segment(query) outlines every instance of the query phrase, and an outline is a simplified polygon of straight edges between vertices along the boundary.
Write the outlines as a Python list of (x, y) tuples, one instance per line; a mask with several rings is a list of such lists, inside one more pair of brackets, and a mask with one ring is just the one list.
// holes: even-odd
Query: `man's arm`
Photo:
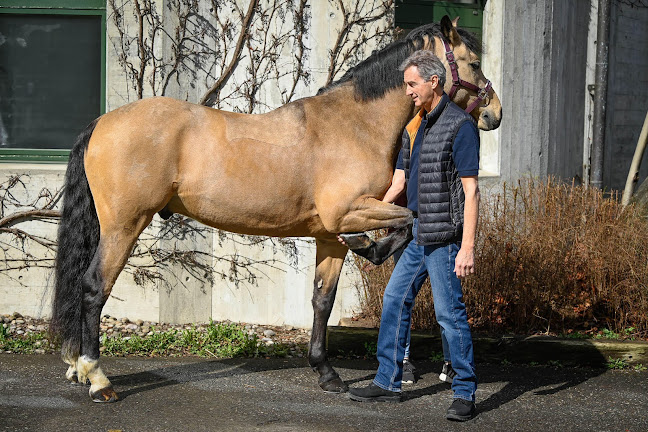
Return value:
[(406, 182), (405, 179), (405, 174), (403, 169), (395, 169), (393, 176), (392, 183), (390, 187), (387, 191), (382, 201), (388, 203), (392, 203), (402, 194), (405, 189)]
[(463, 235), (460, 249), (455, 260), (455, 273), (461, 278), (474, 273), (474, 251), (478, 217), (480, 195), (477, 176), (469, 176), (467, 177), (461, 177), (462, 184), (465, 196), (464, 218)]

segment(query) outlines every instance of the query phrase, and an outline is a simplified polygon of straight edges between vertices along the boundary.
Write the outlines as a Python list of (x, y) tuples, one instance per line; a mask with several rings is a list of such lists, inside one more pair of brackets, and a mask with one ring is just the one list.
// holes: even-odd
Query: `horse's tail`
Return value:
[(88, 143), (97, 123), (97, 118), (79, 135), (71, 152), (65, 178), (62, 215), (58, 231), (58, 249), (55, 267), (55, 290), (50, 331), (62, 339), (62, 355), (64, 359), (75, 359), (79, 356), (82, 328), (82, 301), (83, 295), (82, 280), (96, 251), (99, 240), (99, 224), (93, 199), (86, 176), (84, 164), (84, 156)]

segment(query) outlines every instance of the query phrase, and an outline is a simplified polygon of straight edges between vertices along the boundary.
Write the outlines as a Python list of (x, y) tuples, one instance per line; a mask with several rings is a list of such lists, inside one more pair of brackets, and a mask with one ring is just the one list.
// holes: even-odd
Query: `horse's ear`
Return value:
[(446, 39), (449, 41), (451, 45), (456, 46), (461, 45), (462, 41), (456, 29), (457, 24), (459, 17), (455, 18), (452, 22), (448, 16), (449, 15), (444, 15), (440, 23), (442, 33)]

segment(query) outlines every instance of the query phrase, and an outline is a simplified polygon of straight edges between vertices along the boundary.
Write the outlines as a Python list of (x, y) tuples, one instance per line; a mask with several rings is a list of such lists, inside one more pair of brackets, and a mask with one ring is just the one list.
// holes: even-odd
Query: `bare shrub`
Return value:
[[(622, 209), (616, 194), (606, 197), (600, 190), (561, 183), (553, 179), (545, 181), (526, 179), (513, 186), (504, 184), (501, 192), (482, 199), (479, 231), (476, 250), (477, 260), (477, 274), (464, 280), (464, 295), (471, 323), (478, 330), (523, 333), (562, 333), (573, 329), (591, 331), (607, 328), (616, 332), (632, 328), (634, 335), (648, 336), (648, 224), (642, 210), (632, 206)], [(362, 264), (367, 268), (363, 274), (364, 314), (379, 322), (380, 311), (377, 307), (393, 265), (381, 269)], [(417, 298), (413, 319), (413, 328), (430, 329), (435, 326), (429, 288), (424, 287)]]

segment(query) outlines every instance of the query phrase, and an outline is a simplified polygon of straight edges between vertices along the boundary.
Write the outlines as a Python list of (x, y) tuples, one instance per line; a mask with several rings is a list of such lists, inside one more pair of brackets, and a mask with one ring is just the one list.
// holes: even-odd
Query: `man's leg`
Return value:
[[(406, 344), (405, 349), (403, 363), (402, 384), (414, 384), (416, 381), (416, 368), (410, 360), (411, 332), (411, 324), (407, 328)], [(393, 256), (394, 263), (397, 264), (405, 248), (398, 250)]]
[(414, 299), (420, 288), (426, 276), (423, 247), (417, 245), (413, 239), (408, 245), (395, 267), (384, 294), (382, 315), (377, 348), (377, 357), (380, 363), (378, 371), (373, 383), (369, 387), (362, 389), (350, 389), (350, 397), (355, 400), (365, 401), (374, 400), (387, 400), (386, 397), (392, 397), (387, 393), (382, 396), (381, 391), (398, 394), (401, 388), (402, 366), (407, 336), (407, 329), (410, 325), (411, 319), (410, 314)]
[(412, 241), (401, 257), (385, 290), (383, 301), (383, 309), (377, 347), (377, 357), (379, 361), (379, 367), (374, 382), (378, 386), (384, 389), (394, 391), (400, 391), (404, 353), (411, 324), (411, 311), (416, 297), (427, 275), (423, 253), (424, 248), (416, 244)]
[(452, 366), (456, 373), (452, 386), (454, 398), (474, 402), (477, 380), (474, 365), (472, 337), (468, 323), (461, 285), (460, 281), (454, 272), (455, 259), (459, 248), (457, 244), (448, 244), (440, 246), (426, 246), (425, 255), (426, 265), (430, 276), (433, 293), (436, 317), (443, 330), (447, 342)]

